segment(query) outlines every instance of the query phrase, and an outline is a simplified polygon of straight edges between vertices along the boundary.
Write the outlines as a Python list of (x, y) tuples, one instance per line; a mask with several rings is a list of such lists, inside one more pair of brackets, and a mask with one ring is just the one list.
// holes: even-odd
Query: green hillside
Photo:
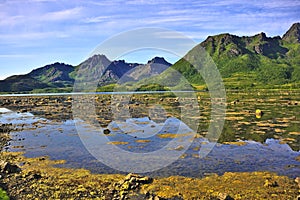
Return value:
[[(289, 85), (299, 85), (300, 81), (300, 46), (299, 39), (295, 39), (295, 37), (299, 37), (299, 30), (300, 24), (296, 22), (284, 36), (283, 39), (279, 36), (271, 38), (266, 36), (264, 32), (251, 37), (240, 37), (228, 34), (222, 34), (214, 36), (210, 36), (203, 42), (194, 48), (202, 47), (207, 51), (214, 61), (220, 72), (225, 82), (227, 88), (246, 88), (258, 86), (261, 87), (266, 87), (278, 85), (280, 86)], [(183, 74), (192, 84), (198, 85), (205, 84), (201, 76), (194, 67), (183, 58), (182, 58), (171, 67)], [(232, 85), (228, 83), (233, 83)]]

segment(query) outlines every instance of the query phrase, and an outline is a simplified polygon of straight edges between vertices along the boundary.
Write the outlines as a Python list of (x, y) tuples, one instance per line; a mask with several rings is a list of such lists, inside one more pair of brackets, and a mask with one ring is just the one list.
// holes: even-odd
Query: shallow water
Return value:
[[(68, 98), (53, 97), (44, 102), (37, 96), (33, 98), (35, 102), (42, 102), (42, 108), (33, 103), (32, 111), (38, 115), (36, 116), (30, 113), (19, 113), (11, 110), (20, 110), (16, 104), (9, 110), (5, 108), (0, 108), (0, 123), (12, 123), (16, 129), (11, 134), (13, 139), (6, 149), (10, 151), (24, 151), (27, 157), (48, 156), (52, 159), (62, 159), (67, 161), (62, 167), (85, 168), (95, 173), (123, 173), (122, 169), (128, 172), (132, 165), (137, 165), (150, 175), (159, 176), (181, 175), (185, 176), (202, 177), (208, 173), (217, 173), (247, 171), (270, 171), (293, 177), (300, 175), (300, 162), (295, 159), (300, 153), (300, 92), (267, 92), (262, 96), (256, 91), (244, 93), (232, 93), (227, 96), (235, 102), (227, 104), (225, 123), (223, 131), (216, 145), (206, 140), (208, 124), (211, 119), (210, 99), (204, 94), (200, 94), (199, 108), (200, 113), (191, 113), (195, 110), (188, 98), (177, 105), (173, 96), (161, 94), (151, 95), (138, 95), (128, 98), (123, 94), (113, 98), (109, 95), (90, 95), (83, 100), (87, 101), (79, 112), (86, 121), (78, 120), (60, 121), (62, 112), (70, 113), (71, 102), (66, 103)], [(199, 121), (196, 138), (191, 126), (193, 121)], [(255, 118), (255, 109), (261, 109), (264, 113), (261, 118)], [(30, 98), (25, 97), (22, 102), (27, 109)], [(101, 126), (111, 131), (108, 135), (103, 134)], [(44, 114), (40, 114), (45, 110), (49, 113), (53, 112), (52, 118)], [(121, 108), (125, 108), (130, 111), (123, 115)], [(96, 105), (96, 109), (88, 109), (92, 103)], [(152, 152), (159, 152), (158, 155), (150, 156)], [(55, 99), (60, 99), (62, 103), (58, 105)], [(149, 170), (152, 166), (156, 166), (157, 170)], [(187, 123), (189, 127), (178, 119), (180, 119)], [(202, 158), (206, 151), (210, 153)], [(186, 113), (182, 113), (182, 109), (186, 109)], [(125, 157), (129, 155), (136, 155), (138, 156)], [(12, 99), (19, 100), (18, 96)], [(115, 105), (116, 109), (110, 106)], [(190, 93), (185, 96), (190, 97)]]
[[(33, 96), (63, 96), (82, 95), (97, 95), (101, 94), (108, 95), (114, 94), (112, 95), (135, 94), (160, 94), (167, 93), (167, 91), (128, 91), (126, 92), (86, 92), (88, 93), (82, 92), (78, 92), (72, 93), (74, 92), (68, 93), (34, 93), (10, 94), (0, 94), (0, 96), (7, 97), (16, 97)], [(182, 93), (191, 93), (195, 91), (173, 91), (171, 92)]]
[[(82, 141), (83, 133), (91, 142), (102, 137), (101, 141), (95, 141), (95, 146), (99, 145), (114, 146), (118, 148), (107, 149), (106, 155), (115, 155), (119, 149), (140, 154), (151, 152), (162, 148), (173, 139), (169, 137), (158, 137), (157, 134), (170, 133), (179, 133), (183, 134), (192, 131), (186, 126), (182, 126), (180, 132), (173, 123), (181, 123), (179, 119), (173, 118), (168, 119), (170, 124), (165, 125), (153, 122), (148, 118), (143, 118), (127, 119), (125, 123), (121, 123), (111, 122), (108, 127), (111, 131), (109, 135), (105, 135), (97, 129), (92, 126), (76, 121), (76, 127), (73, 120), (69, 120), (64, 122), (45, 121), (28, 113), (24, 116), (17, 113), (10, 112), (9, 114), (2, 114), (1, 119), (7, 119), (8, 115), (14, 114), (15, 119), (10, 123), (21, 123), (20, 119), (29, 123), (36, 122), (39, 124), (35, 128), (11, 133), (13, 139), (8, 147), (8, 151), (24, 151), (26, 156), (31, 157), (44, 156), (48, 156), (52, 159), (62, 159), (68, 161), (61, 167), (81, 168), (85, 168), (90, 170), (95, 173), (122, 173), (121, 171), (113, 169), (103, 164), (93, 157), (83, 144)], [(179, 175), (197, 177), (202, 177), (207, 173), (216, 173), (221, 174), (229, 171), (233, 172), (250, 171), (271, 171), (283, 175), (287, 175), (291, 177), (299, 176), (300, 172), (300, 162), (295, 160), (295, 157), (300, 156), (300, 152), (292, 150), (288, 144), (281, 144), (277, 139), (268, 139), (263, 143), (252, 141), (246, 141), (245, 145), (240, 146), (236, 145), (216, 144), (206, 157), (199, 158), (199, 150), (206, 145), (212, 144), (207, 142), (206, 138), (195, 138), (185, 153), (180, 142), (192, 138), (189, 134), (177, 139), (177, 148), (166, 149), (171, 152), (177, 152), (183, 155), (171, 164), (158, 170), (146, 174), (154, 176), (162, 176)], [(120, 165), (129, 165), (126, 161), (113, 156), (109, 158), (116, 161), (113, 161)], [(156, 135), (148, 135), (147, 131), (152, 127), (157, 128)], [(162, 154), (160, 159), (168, 159), (167, 155)], [(141, 163), (146, 162), (143, 159), (136, 161)], [(113, 142), (124, 142), (116, 145)], [(146, 130), (146, 132), (142, 132), (141, 129)], [(132, 130), (127, 134), (123, 133)]]

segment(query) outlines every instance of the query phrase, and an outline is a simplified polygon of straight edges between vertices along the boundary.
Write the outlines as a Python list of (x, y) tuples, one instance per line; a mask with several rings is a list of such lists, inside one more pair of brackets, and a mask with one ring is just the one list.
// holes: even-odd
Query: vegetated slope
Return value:
[[(280, 85), (288, 83), (300, 83), (300, 43), (299, 34), (300, 24), (296, 23), (284, 34), (283, 38), (278, 36), (274, 37), (267, 37), (265, 33), (261, 33), (250, 37), (241, 37), (233, 35), (227, 33), (214, 36), (210, 36), (204, 41), (194, 48), (203, 47), (213, 59), (223, 78), (228, 79), (232, 77), (236, 77), (238, 74), (244, 77), (249, 75), (253, 82), (249, 86), (249, 82), (243, 86), (248, 87), (252, 87), (257, 84), (264, 85)], [(180, 72), (193, 84), (203, 84), (204, 82), (201, 75), (197, 72), (199, 71), (183, 58), (173, 64), (172, 68)]]
[(74, 79), (70, 77), (70, 73), (74, 71), (74, 67), (72, 65), (68, 65), (63, 63), (60, 63), (56, 62), (56, 63), (48, 65), (45, 66), (34, 70), (27, 75), (37, 80), (47, 84), (50, 86), (57, 87), (61, 87), (72, 86), (74, 82)]
[(75, 80), (69, 77), (69, 73), (74, 70), (73, 66), (62, 63), (53, 63), (55, 64), (48, 65), (34, 70), (27, 74), (23, 75), (16, 75), (12, 76), (0, 81), (0, 92), (20, 92), (31, 91), (35, 89), (55, 88), (62, 87), (67, 87), (72, 85)]

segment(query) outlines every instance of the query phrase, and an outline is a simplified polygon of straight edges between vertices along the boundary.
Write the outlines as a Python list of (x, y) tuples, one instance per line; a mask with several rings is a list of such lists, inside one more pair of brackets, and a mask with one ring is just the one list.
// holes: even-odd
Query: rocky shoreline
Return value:
[[(15, 127), (13, 124), (8, 123), (4, 124), (0, 124), (0, 144), (2, 150), (0, 156), (0, 187), (6, 190), (11, 199), (114, 199), (131, 199), (160, 200), (201, 199), (217, 199), (221, 200), (230, 199), (300, 199), (300, 183), (299, 178), (293, 179), (267, 172), (238, 172), (234, 173), (228, 172), (223, 175), (219, 176), (215, 174), (211, 174), (202, 179), (176, 176), (166, 177), (148, 177), (135, 174), (122, 175), (120, 174), (93, 174), (84, 169), (75, 169), (59, 168), (54, 165), (65, 163), (62, 160), (54, 161), (46, 157), (32, 158), (27, 158), (23, 156), (21, 152), (5, 152), (5, 145), (10, 141), (9, 133), (21, 127)], [(6, 97), (0, 96), (0, 106), (21, 113), (31, 112), (35, 115), (46, 119), (62, 121), (63, 120), (72, 119), (72, 96)], [(173, 97), (169, 97), (161, 98), (160, 96), (150, 97), (144, 96), (131, 98), (129, 106), (132, 113), (139, 117), (144, 115), (144, 111), (141, 105), (145, 105), (151, 102), (162, 102), (166, 101), (172, 105), (177, 105), (177, 99)], [(100, 96), (93, 99), (97, 103), (96, 108), (96, 112), (101, 114), (101, 125), (106, 126), (111, 120), (111, 114), (112, 110), (104, 105), (111, 101), (109, 96)], [(209, 104), (205, 99), (202, 103)]]
[(234, 173), (228, 172), (221, 176), (212, 174), (202, 179), (174, 176), (163, 178), (152, 178), (135, 174), (122, 175), (118, 174), (91, 174), (88, 170), (82, 169), (70, 169), (53, 167), (53, 165), (62, 163), (65, 161), (52, 161), (45, 157), (35, 158), (25, 158), (19, 153), (7, 153), (1, 152), (0, 174), (1, 172), (0, 186), (6, 190), (11, 199), (105, 199), (109, 200), (130, 199), (161, 200), (202, 199), (217, 199), (221, 200), (230, 199), (298, 199), (300, 190), (299, 177), (295, 180), (282, 176), (267, 172), (244, 172)]

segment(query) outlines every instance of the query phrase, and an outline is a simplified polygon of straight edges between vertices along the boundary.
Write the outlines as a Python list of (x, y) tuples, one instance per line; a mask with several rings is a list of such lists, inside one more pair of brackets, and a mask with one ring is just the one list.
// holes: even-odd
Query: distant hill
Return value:
[(150, 77), (150, 76), (159, 74), (171, 65), (171, 64), (166, 61), (162, 58), (155, 57), (146, 64), (128, 63), (123, 60), (111, 61), (104, 55), (94, 55), (78, 65), (79, 66), (73, 66), (62, 63), (56, 63), (44, 66), (34, 70), (27, 74), (8, 77), (7, 79), (0, 81), (0, 92), (28, 92), (32, 91), (41, 92), (53, 92), (58, 91), (71, 92), (73, 89), (74, 80), (83, 80), (91, 85), (102, 86), (117, 83), (122, 77), (122, 81), (131, 81), (144, 76)]
[[(300, 32), (300, 23), (295, 23), (284, 35), (282, 39), (280, 36), (272, 37), (268, 37), (263, 32), (253, 36), (247, 37), (241, 37), (233, 35), (227, 33), (214, 36), (210, 36), (204, 41), (194, 48), (203, 47), (213, 59), (225, 81), (232, 77), (240, 76), (242, 78), (246, 76), (251, 77), (252, 82), (243, 86), (246, 87), (252, 87), (256, 85), (279, 85), (291, 83), (300, 83), (300, 42), (299, 38)], [(194, 67), (184, 59), (182, 58), (173, 65), (172, 67), (184, 75), (191, 83), (196, 84), (204, 83), (202, 77), (199, 75)]]
[(74, 67), (72, 65), (68, 65), (63, 63), (58, 63), (58, 62), (53, 64), (42, 67), (34, 70), (27, 75), (37, 80), (49, 85), (49, 86), (58, 87), (72, 86), (74, 82), (74, 78), (70, 78), (70, 73), (74, 71)]
[(127, 72), (119, 81), (120, 84), (131, 81), (131, 82), (135, 82), (140, 80), (161, 74), (164, 71), (172, 65), (171, 63), (167, 62), (164, 58), (160, 57), (156, 57), (151, 60), (149, 60), (147, 64), (143, 65), (138, 65), (134, 68)]
[(8, 77), (8, 78), (4, 80), (0, 80), (0, 92), (14, 92), (31, 91), (36, 88), (41, 89), (43, 89), (49, 87), (48, 84), (46, 84), (31, 77), (27, 75), (13, 75), (15, 76)]
[(116, 83), (125, 73), (142, 64), (132, 63), (127, 63), (123, 60), (113, 61), (108, 60), (105, 55), (94, 55), (83, 62), (77, 66), (75, 68), (74, 72), (72, 72), (71, 76), (73, 77), (77, 77), (78, 80), (83, 79), (86, 81), (94, 82), (97, 81), (99, 86), (107, 85), (109, 84)]
[(72, 86), (75, 80), (69, 77), (69, 73), (73, 71), (74, 67), (70, 65), (67, 65), (63, 63), (53, 63), (55, 64), (48, 65), (34, 70), (27, 74), (23, 75), (18, 75), (12, 76), (0, 81), (0, 92), (20, 92), (31, 91), (35, 89), (55, 88)]

